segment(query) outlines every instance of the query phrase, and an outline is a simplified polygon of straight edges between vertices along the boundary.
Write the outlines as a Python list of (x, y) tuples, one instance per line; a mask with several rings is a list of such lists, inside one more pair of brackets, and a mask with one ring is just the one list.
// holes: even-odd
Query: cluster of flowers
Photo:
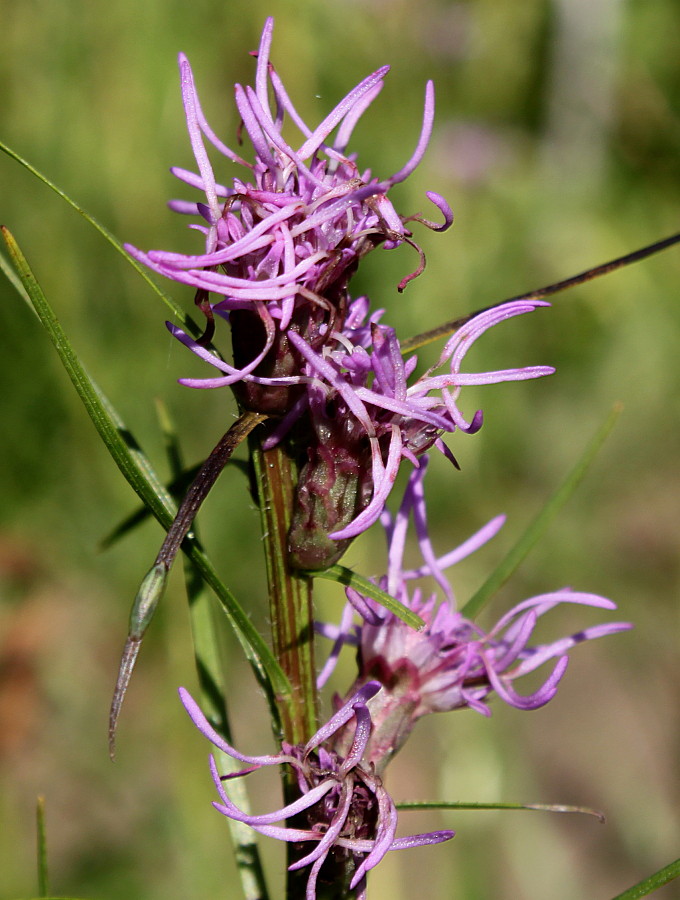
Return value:
[[(278, 418), (268, 442), (282, 441), (294, 426), (308, 456), (300, 474), (295, 521), (290, 537), (290, 560), (301, 569), (323, 569), (340, 558), (349, 541), (379, 519), (403, 458), (418, 466), (418, 458), (432, 446), (448, 454), (440, 435), (458, 430), (474, 434), (482, 425), (481, 411), (468, 422), (456, 403), (462, 386), (534, 378), (554, 372), (551, 367), (540, 366), (481, 373), (461, 373), (463, 358), (474, 341), (496, 323), (547, 304), (538, 301), (510, 303), (475, 317), (447, 342), (436, 365), (411, 382), (418, 358), (403, 359), (394, 329), (380, 323), (381, 311), (370, 313), (366, 298), (352, 299), (347, 286), (360, 260), (378, 245), (390, 249), (405, 243), (417, 248), (421, 258), (418, 269), (402, 281), (401, 288), (423, 269), (424, 257), (406, 224), (414, 219), (438, 231), (450, 227), (453, 216), (444, 199), (430, 191), (427, 196), (441, 210), (445, 221), (439, 226), (419, 216), (401, 218), (386, 195), (415, 169), (424, 154), (432, 128), (435, 101), (432, 83), (427, 85), (422, 131), (413, 155), (399, 171), (383, 181), (360, 169), (345, 147), (360, 116), (380, 92), (388, 67), (379, 69), (356, 86), (313, 131), (299, 117), (269, 59), (273, 22), (266, 22), (257, 58), (255, 88), (235, 86), (236, 106), (254, 149), (255, 163), (247, 162), (218, 140), (202, 113), (188, 60), (179, 57), (183, 100), (198, 174), (175, 168), (174, 175), (205, 192), (207, 203), (171, 202), (173, 210), (200, 215), (206, 224), (193, 226), (206, 234), (205, 253), (191, 256), (165, 251), (144, 252), (129, 246), (130, 254), (160, 274), (197, 288), (196, 301), (208, 318), (207, 334), (213, 334), (215, 314), (230, 323), (234, 361), (232, 365), (170, 322), (171, 333), (222, 374), (214, 378), (180, 380), (193, 388), (233, 387), (241, 407)], [(232, 188), (217, 183), (206, 149), (205, 138), (231, 161), (246, 168), (251, 180), (234, 179)], [(302, 144), (295, 149), (281, 137), (285, 112), (302, 133)], [(272, 112), (269, 97), (270, 88), (276, 105)]]
[[(487, 700), (493, 694), (516, 709), (534, 710), (551, 701), (568, 666), (568, 651), (581, 642), (631, 629), (631, 623), (617, 622), (591, 626), (547, 644), (529, 645), (538, 618), (559, 604), (566, 603), (611, 610), (617, 606), (602, 596), (565, 589), (524, 600), (511, 609), (487, 632), (455, 610), (453, 591), (443, 572), (478, 549), (501, 529), (505, 517), (496, 517), (457, 548), (437, 558), (429, 538), (423, 489), (427, 458), (412, 475), (395, 518), (386, 511), (381, 518), (388, 542), (388, 572), (376, 583), (423, 619), (426, 625), (418, 632), (372, 600), (347, 587), (347, 603), (339, 626), (317, 623), (317, 632), (333, 641), (332, 650), (317, 682), (321, 688), (328, 679), (344, 645), (357, 647), (358, 676), (343, 700), (336, 700), (337, 711), (303, 748), (284, 745), (280, 754), (255, 757), (241, 755), (214, 731), (186, 690), (180, 689), (182, 701), (198, 729), (224, 753), (250, 766), (232, 778), (265, 766), (289, 763), (297, 774), (301, 797), (294, 803), (264, 815), (244, 814), (228, 798), (213, 759), (210, 767), (223, 803), (213, 804), (224, 815), (248, 824), (260, 833), (285, 841), (315, 842), (315, 849), (294, 864), (297, 868), (312, 864), (306, 900), (314, 900), (319, 869), (329, 855), (351, 856), (357, 866), (350, 888), (357, 888), (357, 898), (365, 897), (365, 875), (391, 850), (441, 842), (454, 837), (453, 831), (438, 831), (396, 838), (397, 811), (383, 784), (385, 768), (411, 732), (417, 720), (430, 713), (469, 708), (486, 716), (492, 715)], [(557, 660), (542, 685), (529, 695), (518, 695), (512, 683), (551, 660)], [(411, 570), (403, 567), (408, 520), (412, 519), (424, 564)], [(434, 579), (446, 598), (439, 602), (435, 592), (425, 597), (419, 588), (409, 591), (409, 582), (424, 578)], [(272, 825), (306, 810), (308, 825), (306, 829)]]
[[(573, 603), (611, 610), (615, 605), (602, 597), (564, 590), (523, 601), (486, 633), (458, 612), (444, 570), (483, 544), (502, 526), (501, 516), (452, 552), (437, 559), (428, 536), (422, 486), (431, 447), (453, 459), (441, 435), (458, 431), (474, 434), (483, 424), (480, 410), (468, 420), (457, 404), (462, 386), (536, 378), (553, 372), (544, 366), (477, 373), (461, 372), (466, 351), (490, 326), (545, 305), (540, 302), (514, 301), (477, 315), (448, 340), (435, 366), (416, 377), (417, 357), (404, 359), (397, 336), (364, 297), (352, 298), (348, 286), (361, 258), (374, 249), (410, 245), (420, 254), (418, 268), (399, 285), (400, 290), (424, 268), (424, 258), (407, 225), (414, 220), (440, 232), (452, 225), (452, 212), (439, 194), (426, 194), (443, 215), (443, 224), (397, 214), (387, 194), (419, 164), (430, 138), (434, 109), (433, 86), (427, 85), (422, 130), (413, 155), (398, 173), (382, 180), (361, 169), (346, 148), (356, 123), (381, 90), (388, 66), (377, 70), (356, 86), (314, 130), (298, 114), (269, 59), (273, 22), (267, 20), (259, 47), (254, 88), (235, 85), (236, 107), (255, 152), (252, 164), (223, 144), (207, 123), (198, 99), (189, 62), (180, 56), (182, 95), (198, 173), (174, 169), (176, 177), (205, 193), (206, 202), (172, 201), (173, 210), (202, 217), (206, 252), (194, 256), (128, 248), (135, 257), (165, 277), (196, 287), (196, 302), (207, 318), (206, 334), (198, 341), (168, 322), (172, 335), (219, 372), (218, 377), (181, 380), (193, 388), (232, 387), (241, 407), (271, 417), (267, 446), (296, 437), (295, 446), (304, 446), (288, 550), (293, 567), (322, 570), (338, 560), (351, 540), (380, 519), (388, 537), (388, 572), (377, 584), (423, 618), (426, 627), (418, 633), (371, 600), (348, 588), (348, 604), (339, 626), (316, 625), (334, 645), (318, 681), (325, 683), (344, 644), (357, 647), (358, 677), (327, 723), (303, 746), (283, 745), (279, 754), (245, 757), (219, 736), (184, 689), (180, 695), (194, 723), (217, 748), (247, 766), (237, 776), (267, 765), (289, 765), (297, 780), (300, 798), (266, 815), (245, 814), (230, 800), (214, 761), (210, 764), (221, 801), (215, 805), (221, 813), (273, 838), (313, 845), (293, 867), (311, 866), (306, 898), (315, 900), (320, 869), (330, 857), (354, 864), (350, 890), (364, 898), (367, 872), (390, 850), (449, 840), (450, 830), (396, 838), (397, 809), (383, 785), (384, 768), (423, 714), (467, 707), (488, 716), (490, 694), (519, 709), (535, 709), (553, 698), (567, 665), (567, 651), (576, 643), (631, 627), (623, 623), (596, 626), (546, 645), (528, 646), (537, 618), (559, 603)], [(230, 161), (246, 169), (229, 187), (217, 183), (205, 145), (206, 140)], [(398, 514), (392, 520), (385, 506), (403, 459), (415, 467)], [(527, 697), (513, 689), (514, 680), (552, 659), (557, 661), (541, 687)], [(423, 560), (420, 569), (404, 570), (403, 560), (407, 523), (412, 516)], [(216, 318), (229, 321), (234, 363), (227, 363), (211, 345)], [(433, 577), (445, 600), (408, 590), (411, 579)], [(286, 114), (302, 133), (299, 146), (291, 146), (281, 135)], [(295, 817), (295, 827), (275, 824)], [(296, 827), (304, 814), (307, 827)]]

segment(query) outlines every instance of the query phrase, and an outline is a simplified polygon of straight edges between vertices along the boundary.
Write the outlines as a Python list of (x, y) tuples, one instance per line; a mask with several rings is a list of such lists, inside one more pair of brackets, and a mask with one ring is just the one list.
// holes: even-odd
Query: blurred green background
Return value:
[[(445, 236), (419, 230), (429, 267), (401, 296), (395, 284), (416, 265), (412, 250), (372, 254), (355, 282), (406, 336), (483, 305), (570, 275), (674, 232), (680, 225), (680, 7), (672, 0), (522, 0), (290, 2), (27, 0), (1, 7), (1, 136), (122, 238), (144, 248), (195, 249), (198, 239), (164, 205), (168, 197), (193, 195), (167, 173), (172, 164), (194, 168), (182, 115), (175, 61), (179, 49), (191, 58), (205, 111), (220, 137), (236, 143), (232, 82), (249, 80), (263, 18), (276, 16), (273, 60), (300, 112), (314, 124), (360, 79), (386, 61), (393, 65), (383, 94), (357, 130), (354, 144), (362, 163), (385, 177), (404, 164), (418, 136), (424, 83), (433, 77), (437, 90), (436, 130), (424, 164), (394, 195), (400, 212), (430, 211), (423, 191), (436, 189), (450, 200), (457, 222)], [(510, 516), (502, 535), (454, 574), (460, 601), (467, 599), (558, 483), (617, 399), (626, 411), (578, 493), (483, 619), (487, 622), (525, 596), (567, 585), (611, 596), (635, 631), (576, 649), (560, 694), (547, 708), (529, 715), (497, 705), (491, 722), (470, 712), (434, 717), (422, 724), (390, 772), (395, 798), (560, 802), (592, 805), (607, 812), (607, 826), (580, 817), (504, 812), (404, 814), (403, 831), (451, 826), (458, 836), (445, 846), (389, 855), (372, 878), (371, 896), (436, 900), (606, 900), (678, 855), (678, 630), (680, 251), (676, 249), (555, 299), (554, 308), (502, 325), (477, 345), (468, 365), (483, 368), (552, 363), (558, 375), (538, 382), (466, 391), (466, 410), (483, 405), (487, 422), (480, 435), (450, 440), (463, 472), (435, 458), (427, 483), (437, 548), (443, 553), (501, 510)], [(37, 793), (45, 794), (53, 892), (96, 900), (238, 897), (226, 824), (213, 809), (205, 742), (194, 733), (176, 698), (177, 685), (195, 686), (187, 612), (178, 572), (148, 637), (121, 720), (118, 761), (110, 765), (105, 744), (108, 706), (131, 600), (163, 536), (151, 522), (106, 554), (97, 543), (136, 503), (101, 445), (45, 336), (4, 279), (0, 280), (0, 399), (3, 426), (0, 458), (0, 898), (36, 894), (33, 811)], [(160, 301), (83, 220), (11, 159), (0, 158), (1, 218), (16, 235), (83, 360), (165, 474), (154, 400), (162, 397), (178, 424), (188, 462), (203, 459), (233, 418), (228, 392), (195, 392), (175, 384), (177, 376), (209, 373), (166, 333)], [(256, 516), (240, 473), (226, 471), (201, 515), (202, 534), (225, 579), (267, 632)], [(246, 752), (264, 752), (271, 744), (260, 695), (233, 647), (235, 742)], [(351, 549), (345, 561), (368, 575), (382, 569), (381, 536), (370, 534)], [(556, 636), (606, 618), (571, 608), (553, 613), (542, 635)], [(258, 810), (270, 809), (273, 785), (252, 781)], [(321, 593), (326, 616), (337, 617), (342, 597), (331, 587)], [(281, 884), (282, 852), (268, 847), (271, 882)], [(170, 285), (176, 298), (190, 309), (192, 292)], [(656, 896), (678, 896), (671, 884)]]

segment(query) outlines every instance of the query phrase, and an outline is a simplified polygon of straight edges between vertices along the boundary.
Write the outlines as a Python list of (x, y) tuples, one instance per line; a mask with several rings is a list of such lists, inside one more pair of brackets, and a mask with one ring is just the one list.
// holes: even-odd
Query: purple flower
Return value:
[[(438, 194), (426, 194), (444, 216), (441, 226), (417, 216), (400, 217), (387, 196), (390, 188), (409, 176), (425, 154), (434, 117), (434, 89), (427, 83), (421, 133), (413, 155), (398, 172), (383, 180), (360, 168), (347, 147), (356, 123), (380, 92), (388, 67), (381, 67), (355, 87), (315, 129), (308, 127), (298, 114), (269, 59), (274, 21), (267, 19), (259, 47), (254, 87), (234, 86), (237, 111), (255, 154), (251, 163), (222, 143), (204, 118), (187, 58), (180, 56), (181, 85), (188, 129), (198, 171), (172, 170), (181, 180), (205, 193), (205, 202), (174, 201), (170, 207), (181, 213), (200, 215), (204, 223), (192, 225), (205, 235), (205, 251), (195, 255), (127, 248), (133, 256), (160, 274), (197, 289), (196, 302), (207, 318), (206, 333), (198, 341), (168, 322), (173, 335), (219, 372), (216, 378), (180, 379), (183, 384), (201, 389), (231, 385), (242, 408), (273, 416), (269, 446), (285, 438), (299, 459), (301, 471), (289, 544), (290, 563), (300, 569), (324, 569), (338, 560), (351, 540), (379, 518), (403, 458), (418, 466), (418, 457), (433, 445), (451, 457), (440, 436), (458, 429), (471, 433), (482, 427), (480, 410), (468, 422), (456, 403), (462, 386), (539, 377), (554, 371), (547, 366), (472, 374), (460, 372), (466, 349), (490, 326), (545, 304), (538, 302), (513, 302), (478, 315), (448, 341), (436, 366), (413, 381), (416, 356), (404, 361), (395, 331), (368, 314), (367, 299), (352, 300), (348, 285), (362, 257), (380, 245), (390, 249), (407, 242), (421, 257), (416, 271), (401, 281), (400, 289), (424, 268), (424, 257), (407, 224), (414, 219), (435, 230), (444, 230), (452, 224), (452, 211)], [(246, 172), (227, 186), (216, 181), (205, 142)], [(234, 362), (227, 362), (209, 348), (216, 317), (229, 320)], [(298, 144), (290, 144), (281, 134), (287, 116), (302, 134)]]
[[(293, 387), (300, 383), (299, 356), (285, 338), (289, 330), (299, 333), (307, 344), (319, 351), (334, 330), (342, 329), (349, 299), (347, 285), (360, 259), (379, 244), (391, 249), (406, 241), (417, 249), (421, 258), (417, 271), (403, 280), (400, 288), (421, 271), (425, 261), (406, 224), (386, 196), (391, 187), (405, 179), (421, 161), (429, 140), (434, 112), (433, 83), (427, 83), (422, 131), (413, 155), (398, 172), (382, 180), (358, 168), (355, 157), (345, 151), (357, 121), (380, 92), (389, 66), (380, 68), (357, 85), (314, 130), (302, 121), (269, 59), (274, 20), (266, 20), (257, 57), (255, 87), (235, 85), (235, 105), (256, 157), (251, 164), (229, 148), (216, 136), (203, 115), (189, 63), (182, 54), (179, 61), (184, 109), (198, 173), (173, 168), (176, 177), (205, 193), (205, 203), (172, 202), (171, 207), (180, 213), (199, 214), (206, 224), (192, 226), (205, 234), (205, 252), (195, 255), (127, 248), (133, 256), (160, 274), (198, 289), (196, 302), (207, 315), (211, 334), (213, 313), (230, 320), (235, 364), (228, 364), (171, 323), (167, 326), (178, 339), (221, 372), (217, 378), (181, 380), (183, 384), (201, 388), (234, 385), (243, 406), (272, 414), (285, 414), (298, 394)], [(230, 187), (217, 183), (205, 146), (205, 139), (230, 161), (246, 169), (243, 179), (235, 176)], [(453, 216), (445, 200), (435, 193), (426, 194), (445, 217), (441, 226), (417, 216), (408, 217), (438, 231), (450, 227)], [(281, 135), (286, 114), (301, 133), (301, 143), (292, 146)]]
[[(377, 681), (364, 684), (303, 747), (283, 744), (281, 753), (265, 756), (247, 756), (235, 750), (210, 725), (194, 700), (183, 687), (179, 691), (182, 702), (199, 731), (224, 753), (247, 765), (243, 770), (229, 776), (220, 776), (214, 758), (210, 756), (210, 767), (221, 801), (212, 805), (225, 816), (248, 825), (261, 834), (284, 841), (311, 844), (311, 851), (291, 865), (291, 870), (311, 866), (305, 900), (314, 900), (319, 873), (324, 863), (352, 861), (354, 868), (350, 889), (357, 891), (357, 898), (365, 898), (366, 874), (381, 861), (388, 851), (443, 842), (455, 836), (453, 831), (439, 831), (396, 838), (397, 811), (380, 778), (364, 757), (372, 728), (371, 715), (366, 703), (381, 690)], [(273, 765), (288, 765), (293, 769), (300, 794), (298, 799), (270, 813), (258, 815), (245, 814), (231, 801), (222, 783), (225, 779), (245, 775), (259, 768)], [(296, 816), (296, 823), (305, 815), (309, 827), (287, 827), (276, 823)], [(336, 751), (335, 741), (340, 735), (349, 747), (342, 756)]]
[(483, 312), (464, 325), (447, 341), (436, 364), (409, 384), (417, 363), (416, 355), (404, 360), (395, 330), (379, 322), (380, 312), (368, 317), (368, 301), (362, 297), (351, 305), (344, 328), (319, 353), (293, 332), (288, 337), (305, 362), (306, 392), (268, 441), (270, 445), (289, 429), (291, 422), (307, 410), (316, 436), (307, 446), (307, 460), (299, 479), (296, 510), (288, 543), (293, 563), (304, 569), (325, 568), (341, 556), (349, 541), (374, 523), (382, 513), (403, 458), (418, 466), (420, 456), (433, 446), (452, 458), (440, 435), (458, 430), (474, 434), (482, 425), (481, 409), (468, 421), (459, 408), (458, 399), (462, 386), (532, 379), (555, 372), (552, 367), (538, 366), (477, 373), (460, 372), (467, 349), (489, 328), (505, 320), (549, 304), (539, 301), (516, 301)]
[[(565, 589), (537, 596), (519, 603), (487, 632), (457, 612), (451, 586), (443, 574), (445, 569), (469, 555), (489, 540), (503, 526), (504, 516), (498, 516), (458, 548), (437, 559), (428, 536), (422, 482), (427, 462), (423, 460), (420, 469), (413, 472), (400, 508), (394, 520), (386, 513), (383, 517), (389, 548), (388, 572), (378, 584), (424, 619), (425, 627), (418, 633), (371, 600), (348, 588), (348, 605), (339, 630), (321, 626), (319, 630), (336, 641), (332, 654), (319, 680), (325, 682), (344, 642), (358, 646), (359, 675), (350, 693), (368, 681), (381, 683), (384, 689), (370, 704), (374, 727), (366, 753), (380, 772), (411, 731), (416, 720), (425, 714), (468, 707), (487, 716), (491, 714), (487, 699), (493, 692), (508, 704), (522, 710), (538, 709), (552, 699), (568, 665), (567, 652), (578, 643), (631, 628), (632, 624), (619, 622), (592, 626), (547, 644), (529, 645), (537, 619), (562, 602), (615, 610), (615, 603), (597, 595)], [(529, 695), (519, 695), (514, 686), (515, 681), (554, 658), (555, 666), (541, 685)], [(405, 569), (403, 562), (407, 524), (412, 515), (424, 564), (416, 569)], [(439, 604), (434, 594), (424, 596), (420, 589), (409, 591), (409, 581), (427, 576), (433, 577), (447, 598)], [(352, 633), (352, 609), (358, 609), (365, 619)]]

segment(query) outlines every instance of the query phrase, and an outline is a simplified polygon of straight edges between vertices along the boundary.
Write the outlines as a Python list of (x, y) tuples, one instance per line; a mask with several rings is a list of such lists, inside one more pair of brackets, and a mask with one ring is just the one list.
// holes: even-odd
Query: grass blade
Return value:
[(38, 890), (40, 898), (47, 897), (49, 893), (49, 885), (47, 855), (46, 828), (45, 823), (45, 800), (43, 795), (37, 796), (36, 813), (37, 837), (37, 859), (38, 881)]
[(589, 815), (597, 818), (600, 823), (605, 824), (605, 816), (599, 811), (588, 807), (558, 804), (524, 803), (495, 803), (473, 802), (422, 801), (396, 803), (397, 809), (406, 811), (429, 810), (508, 810), (513, 811), (522, 810), (565, 813), (575, 813)]
[(337, 564), (325, 570), (306, 573), (311, 577), (329, 580), (351, 587), (364, 596), (369, 597), (385, 608), (410, 627), (419, 630), (423, 628), (425, 624), (422, 618), (392, 596), (378, 588), (374, 583), (343, 566)]
[[(109, 548), (148, 519), (152, 513), (144, 504), (134, 510), (101, 539), (99, 546), (102, 551)], [(202, 462), (189, 467), (183, 469), (164, 487), (174, 499), (182, 497), (200, 469)], [(248, 476), (248, 466), (245, 460), (231, 458), (229, 465), (230, 470), (236, 469)]]
[(638, 898), (646, 896), (680, 876), (680, 859), (678, 859), (658, 871), (641, 882), (613, 898), (613, 900), (638, 900)]
[[(175, 504), (153, 469), (149, 461), (107, 399), (80, 362), (20, 249), (8, 229), (3, 227), (2, 232), (20, 279), (76, 390), (106, 447), (124, 477), (167, 532), (172, 524), (176, 511)], [(197, 566), (202, 576), (215, 592), (260, 683), (269, 692), (287, 695), (290, 691), (290, 685), (268, 646), (236, 599), (222, 581), (198, 542), (189, 536), (184, 541), (183, 548)]]
[(170, 310), (175, 318), (195, 337), (201, 337), (202, 329), (184, 311), (169, 294), (165, 293), (153, 280), (149, 275), (147, 270), (127, 253), (122, 244), (111, 232), (45, 175), (0, 140), (0, 150), (16, 161), (53, 191), (67, 203), (101, 234), (104, 238), (140, 275)]
[(607, 418), (586, 447), (581, 457), (555, 492), (548, 500), (513, 547), (488, 579), (461, 609), (462, 615), (472, 620), (500, 588), (511, 576), (545, 532), (558, 513), (577, 488), (604, 442), (614, 426), (622, 410), (622, 404), (616, 404)]
[[(201, 691), (201, 706), (211, 724), (229, 743), (233, 743), (226, 699), (227, 665), (219, 640), (221, 622), (216, 618), (219, 614), (198, 570), (190, 559), (185, 559), (185, 583), (189, 605), (195, 662)], [(237, 866), (245, 900), (270, 900), (254, 831), (243, 823), (227, 817)], [(180, 444), (168, 411), (161, 401), (157, 401), (157, 410), (173, 481), (179, 481), (184, 473)], [(235, 778), (230, 785), (230, 795), (238, 807), (247, 814), (251, 809), (245, 779)], [(215, 757), (221, 774), (228, 775), (238, 770), (241, 765), (220, 751)], [(197, 524), (192, 529), (197, 536)]]

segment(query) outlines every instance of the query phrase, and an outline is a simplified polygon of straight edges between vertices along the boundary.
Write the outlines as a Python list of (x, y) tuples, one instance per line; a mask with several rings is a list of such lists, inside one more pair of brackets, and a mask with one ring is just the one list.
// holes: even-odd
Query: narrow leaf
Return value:
[[(3, 228), (3, 233), (19, 276), (75, 388), (107, 449), (126, 479), (166, 531), (170, 529), (176, 512), (176, 507), (151, 465), (108, 400), (90, 377), (78, 359), (46, 298), (18, 246), (8, 230)], [(216, 594), (261, 685), (266, 689), (286, 696), (290, 691), (290, 685), (263, 637), (258, 633), (245, 612), (230, 591), (222, 582), (212, 564), (196, 540), (189, 536), (184, 540), (183, 549), (197, 566), (202, 576)]]
[[(151, 512), (145, 505), (141, 505), (117, 524), (112, 530), (101, 539), (98, 547), (102, 550), (109, 549), (121, 539), (147, 520), (151, 516)], [(164, 485), (166, 491), (175, 499), (185, 493), (191, 482), (200, 470), (201, 464), (197, 464), (183, 469), (168, 483)], [(247, 461), (240, 459), (231, 459), (229, 469), (236, 469), (246, 475), (248, 474)]]
[(115, 759), (115, 734), (122, 705), (136, 662), (144, 636), (166, 587), (169, 571), (167, 566), (157, 562), (142, 581), (134, 602), (130, 617), (129, 630), (122, 655), (110, 709), (108, 737), (110, 759)]
[(482, 313), (515, 302), (541, 299), (588, 282), (596, 278), (638, 261), (679, 243), (680, 233), (676, 233), (667, 238), (655, 242), (642, 248), (555, 283), (518, 295), (502, 300), (450, 321), (400, 342), (402, 353), (410, 352), (441, 338), (451, 335), (468, 322)]
[[(114, 691), (109, 718), (109, 753), (113, 760), (115, 752), (115, 736), (118, 718), (136, 661), (143, 638), (165, 589), (169, 573), (180, 547), (187, 536), (199, 509), (234, 451), (256, 426), (268, 417), (247, 411), (242, 414), (221, 439), (203, 464), (190, 486), (168, 531), (152, 568), (144, 579), (135, 599), (130, 619), (129, 631)], [(177, 451), (173, 445), (171, 452)]]
[(189, 317), (170, 295), (166, 294), (153, 280), (143, 266), (126, 252), (121, 242), (96, 219), (42, 173), (16, 152), (0, 141), (0, 150), (16, 161), (64, 200), (104, 237), (115, 250), (136, 270), (170, 310), (175, 318), (195, 337), (201, 337), (202, 329)]
[[(190, 612), (195, 661), (201, 692), (201, 706), (211, 724), (227, 742), (233, 743), (226, 700), (227, 663), (218, 639), (222, 622), (217, 618), (220, 614), (197, 568), (189, 559), (185, 558), (185, 582)], [(228, 818), (227, 822), (233, 843), (235, 858), (245, 900), (269, 900), (255, 832), (243, 823)], [(165, 405), (159, 400), (157, 404), (157, 411), (171, 473), (176, 479), (184, 470), (180, 445), (174, 424)], [(234, 779), (230, 792), (233, 801), (245, 814), (250, 811), (246, 779)], [(219, 769), (223, 775), (237, 770), (238, 763), (220, 751), (216, 757)], [(192, 531), (198, 538), (198, 530), (195, 524)]]
[(409, 801), (396, 804), (398, 810), (447, 810), (451, 809), (460, 810), (526, 810), (563, 813), (578, 813), (595, 817), (600, 823), (605, 824), (604, 813), (589, 807), (558, 804), (522, 803), (496, 803), (429, 801)]
[(548, 500), (510, 551), (487, 580), (464, 606), (461, 611), (463, 616), (473, 619), (515, 571), (544, 533), (580, 483), (615, 424), (622, 410), (622, 404), (616, 404), (612, 411), (586, 447), (581, 457), (555, 492)]
[(370, 581), (362, 576), (343, 566), (337, 564), (325, 570), (305, 573), (310, 577), (326, 579), (354, 588), (357, 592), (374, 600), (409, 626), (420, 631), (425, 625), (423, 619), (403, 604), (387, 593), (383, 591)]
[(45, 815), (45, 800), (43, 796), (38, 796), (36, 807), (37, 845), (37, 860), (38, 882), (39, 897), (47, 897), (49, 893), (49, 887), (46, 834)]
[(613, 900), (638, 900), (638, 898), (646, 896), (680, 876), (680, 859), (661, 869), (641, 882), (613, 898)]

